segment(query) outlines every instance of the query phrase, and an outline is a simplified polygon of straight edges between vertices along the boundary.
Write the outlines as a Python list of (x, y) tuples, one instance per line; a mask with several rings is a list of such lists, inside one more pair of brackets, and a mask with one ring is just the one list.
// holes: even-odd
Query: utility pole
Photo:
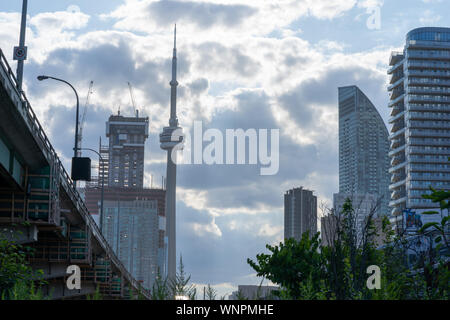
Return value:
[(21, 93), (22, 89), (23, 77), (24, 61), (27, 57), (27, 47), (25, 47), (26, 22), (27, 12), (27, 6), (28, 0), (23, 0), (22, 12), (20, 33), (19, 46), (14, 48), (13, 59), (18, 61), (16, 79), (17, 77), (17, 88)]

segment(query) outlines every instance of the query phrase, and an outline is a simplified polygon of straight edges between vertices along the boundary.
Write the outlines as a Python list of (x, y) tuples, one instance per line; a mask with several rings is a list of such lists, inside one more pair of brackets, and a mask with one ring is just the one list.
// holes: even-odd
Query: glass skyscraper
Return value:
[(406, 37), (406, 44), (403, 52), (392, 52), (390, 59), (390, 68), (387, 73), (391, 76), (389, 84), (391, 116), (389, 121), (391, 125), (390, 144), (390, 166), (391, 182), (390, 186), (392, 214), (399, 222), (405, 209), (411, 209), (418, 213), (424, 210), (439, 206), (426, 199), (422, 199), (421, 195), (429, 192), (429, 186), (439, 189), (450, 189), (450, 163), (447, 159), (450, 155), (450, 28), (434, 28), (428, 27), (415, 29), (409, 32)]
[(379, 199), (377, 214), (386, 216), (389, 212), (389, 176), (388, 172), (389, 166), (389, 160), (388, 155), (389, 149), (388, 130), (376, 108), (361, 90), (356, 85), (338, 88), (339, 98), (339, 193), (352, 197), (358, 195), (370, 194)]

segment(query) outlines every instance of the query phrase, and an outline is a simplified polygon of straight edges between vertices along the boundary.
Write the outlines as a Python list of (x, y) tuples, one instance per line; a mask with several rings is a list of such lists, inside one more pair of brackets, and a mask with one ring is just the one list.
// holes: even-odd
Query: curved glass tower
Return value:
[(388, 154), (389, 148), (388, 131), (383, 120), (375, 107), (362, 91), (356, 85), (338, 88), (339, 96), (339, 193), (350, 195), (359, 195), (370, 194), (381, 200), (377, 210), (378, 215), (386, 215), (390, 212), (388, 206), (389, 198), (389, 161)]
[(391, 182), (390, 186), (392, 214), (398, 221), (402, 221), (402, 212), (406, 209), (413, 209), (418, 213), (423, 210), (439, 206), (426, 199), (422, 199), (421, 195), (429, 191), (429, 186), (439, 189), (450, 189), (450, 164), (448, 160), (450, 153), (450, 28), (416, 28), (406, 35), (406, 45), (403, 52), (392, 52), (390, 60), (390, 68), (387, 73), (391, 76), (389, 84), (391, 116), (389, 121), (392, 127), (390, 137), (391, 142), (389, 155), (391, 160), (390, 166)]

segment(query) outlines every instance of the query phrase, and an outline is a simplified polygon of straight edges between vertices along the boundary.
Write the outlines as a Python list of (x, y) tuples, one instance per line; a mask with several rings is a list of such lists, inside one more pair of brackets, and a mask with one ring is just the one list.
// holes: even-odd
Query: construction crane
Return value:
[(129, 89), (130, 93), (131, 100), (134, 110), (136, 110), (136, 107), (134, 95), (132, 86), (130, 82), (128, 82)]
[(88, 91), (84, 108), (82, 116), (79, 127), (78, 141), (78, 148), (79, 148), (77, 156), (80, 157), (81, 157), (82, 140), (83, 134), (83, 128), (85, 123), (87, 110), (89, 102), (90, 97), (93, 92), (93, 81), (90, 81), (90, 83)]

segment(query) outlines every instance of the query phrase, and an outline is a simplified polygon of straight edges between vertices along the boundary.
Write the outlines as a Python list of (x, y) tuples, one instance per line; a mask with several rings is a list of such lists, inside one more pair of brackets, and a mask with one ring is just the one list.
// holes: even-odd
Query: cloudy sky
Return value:
[[(240, 284), (260, 283), (245, 260), (265, 250), (265, 244), (277, 244), (283, 237), (283, 193), (293, 187), (302, 186), (314, 190), (320, 201), (331, 203), (332, 195), (338, 188), (337, 86), (358, 85), (374, 103), (385, 121), (388, 117), (387, 67), (390, 51), (401, 51), (407, 31), (420, 26), (445, 26), (444, 12), (450, 12), (450, 2), (441, 0), (177, 0), (38, 0), (29, 0), (27, 33), (28, 59), (25, 65), (25, 91), (54, 146), (68, 169), (71, 156), (75, 109), (73, 93), (61, 83), (35, 81), (37, 74), (47, 74), (68, 80), (78, 89), (83, 107), (90, 80), (94, 81), (94, 91), (90, 101), (84, 132), (83, 147), (97, 148), (99, 136), (104, 136), (105, 120), (120, 107), (122, 115), (133, 114), (127, 82), (131, 82), (141, 114), (150, 116), (150, 136), (146, 144), (145, 183), (160, 187), (165, 170), (165, 153), (159, 148), (158, 135), (169, 119), (170, 76), (173, 24), (177, 23), (178, 71), (179, 90), (178, 115), (180, 124), (189, 132), (194, 120), (202, 121), (204, 128), (280, 129), (280, 171), (274, 176), (259, 176), (259, 165), (182, 165), (178, 166), (177, 233), (177, 252), (182, 254), (187, 269), (196, 285), (211, 284), (223, 295), (231, 293)], [(0, 46), (15, 70), (16, 63), (12, 59), (12, 47), (18, 44), (21, 1), (0, 2)]]

